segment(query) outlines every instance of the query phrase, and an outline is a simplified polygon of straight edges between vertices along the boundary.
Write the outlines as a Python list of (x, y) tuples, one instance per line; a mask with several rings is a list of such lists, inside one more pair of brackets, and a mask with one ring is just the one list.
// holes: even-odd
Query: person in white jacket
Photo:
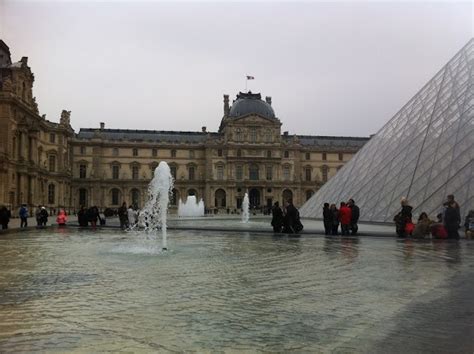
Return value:
[(131, 204), (127, 210), (127, 214), (129, 223), (129, 228), (132, 229), (135, 227), (137, 220), (136, 221), (137, 212), (133, 209)]

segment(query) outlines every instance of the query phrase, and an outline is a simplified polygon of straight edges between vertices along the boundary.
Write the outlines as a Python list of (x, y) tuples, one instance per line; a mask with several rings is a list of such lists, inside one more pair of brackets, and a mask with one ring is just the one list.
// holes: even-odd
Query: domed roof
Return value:
[(261, 93), (254, 94), (249, 91), (248, 93), (239, 92), (236, 99), (233, 103), (229, 113), (229, 117), (240, 117), (249, 114), (257, 114), (264, 117), (269, 118), (275, 118), (275, 114), (273, 109), (270, 104), (262, 100), (261, 99)]

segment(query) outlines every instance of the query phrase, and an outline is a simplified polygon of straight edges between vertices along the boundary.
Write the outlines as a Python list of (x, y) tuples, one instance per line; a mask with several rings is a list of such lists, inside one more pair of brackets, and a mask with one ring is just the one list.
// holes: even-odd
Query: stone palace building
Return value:
[(205, 126), (197, 132), (146, 130), (108, 129), (103, 122), (96, 128), (81, 128), (77, 134), (70, 125), (71, 112), (63, 110), (58, 123), (48, 121), (40, 113), (32, 90), (34, 79), (26, 57), (13, 64), (8, 46), (0, 39), (0, 202), (15, 210), (23, 203), (32, 207), (44, 205), (51, 209), (62, 208), (75, 211), (82, 205), (116, 208), (124, 202), (142, 207), (147, 197), (147, 187), (160, 160), (168, 162), (175, 180), (172, 201), (173, 206), (191, 194), (203, 199), (207, 208), (224, 212), (240, 208), (245, 193), (248, 192), (251, 206), (262, 207), (291, 198), (297, 206), (303, 204), (357, 152), (370, 139), (363, 137), (344, 137), (293, 135), (281, 131), (281, 122), (274, 113), (270, 96), (262, 100), (260, 93), (239, 93), (231, 104), (228, 95), (224, 95), (223, 116), (217, 132), (208, 131)]

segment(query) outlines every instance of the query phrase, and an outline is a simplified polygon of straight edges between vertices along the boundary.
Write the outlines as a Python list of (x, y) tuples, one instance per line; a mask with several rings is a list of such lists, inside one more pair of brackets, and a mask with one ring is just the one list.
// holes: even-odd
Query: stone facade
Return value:
[(303, 203), (330, 178), (364, 145), (368, 138), (291, 135), (280, 130), (282, 124), (273, 111), (270, 97), (262, 100), (259, 94), (239, 93), (231, 106), (228, 95), (224, 95), (224, 113), (218, 132), (209, 132), (204, 126), (200, 132), (106, 129), (103, 122), (98, 129), (82, 128), (76, 135), (70, 125), (70, 112), (63, 111), (59, 123), (52, 123), (39, 115), (37, 105), (32, 94), (33, 77), (25, 57), (18, 63), (11, 63), (8, 47), (0, 40), (0, 203), (6, 204), (16, 210), (22, 202), (31, 206), (42, 204), (55, 208), (77, 209), (81, 205), (117, 208), (123, 202), (143, 206), (154, 170), (160, 161), (168, 161), (175, 179), (172, 202), (174, 206), (191, 194), (203, 199), (207, 208), (225, 212), (240, 208), (244, 193), (248, 191), (251, 205), (262, 207), (291, 197), (297, 207)]
[(22, 203), (27, 204), (32, 207), (40, 204), (54, 208), (60, 205), (68, 206), (70, 202), (71, 180), (72, 174), (69, 141), (75, 135), (69, 123), (70, 112), (63, 111), (59, 124), (50, 122), (43, 116), (39, 115), (38, 106), (32, 92), (34, 77), (28, 65), (28, 60), (25, 56), (18, 63), (12, 63), (8, 46), (0, 39), (0, 203), (7, 205), (15, 212)]

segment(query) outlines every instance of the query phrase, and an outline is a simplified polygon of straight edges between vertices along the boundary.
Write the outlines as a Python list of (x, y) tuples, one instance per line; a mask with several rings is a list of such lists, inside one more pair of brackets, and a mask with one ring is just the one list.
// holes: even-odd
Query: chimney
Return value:
[(229, 102), (229, 95), (224, 94), (223, 96), (224, 98), (224, 115), (226, 116), (228, 115), (230, 111)]
[(100, 129), (103, 130), (104, 130), (105, 126), (105, 123), (104, 122), (100, 122)]
[(271, 96), (266, 96), (266, 98), (265, 98), (267, 103), (270, 105), (272, 104), (272, 100)]
[(202, 126), (202, 132), (205, 133), (206, 133), (207, 129), (207, 127), (206, 126)]

